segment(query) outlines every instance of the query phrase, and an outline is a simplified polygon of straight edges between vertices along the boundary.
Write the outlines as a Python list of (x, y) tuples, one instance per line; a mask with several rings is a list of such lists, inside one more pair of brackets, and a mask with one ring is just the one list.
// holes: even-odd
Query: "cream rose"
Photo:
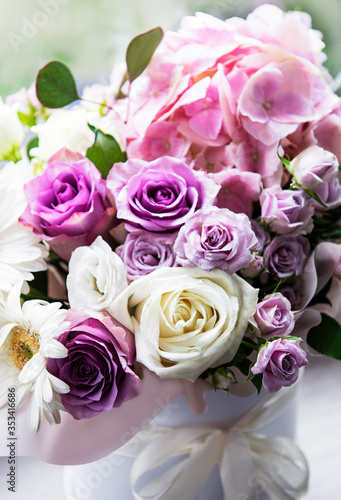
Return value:
[(193, 382), (207, 369), (231, 361), (239, 346), (248, 324), (255, 311), (257, 301), (258, 291), (237, 275), (230, 276), (220, 270), (213, 270), (209, 273), (195, 268), (161, 268), (131, 283), (114, 301), (109, 308), (109, 312), (121, 323), (135, 333), (136, 339), (137, 360), (161, 378), (183, 378)]
[(95, 311), (106, 310), (113, 301), (115, 297), (127, 287), (127, 283), (126, 270), (124, 264), (120, 258), (99, 235), (94, 242), (89, 246), (79, 247), (74, 250), (69, 261), (69, 273), (67, 277), (67, 285), (69, 302), (71, 307), (78, 310), (91, 312), (94, 317)]

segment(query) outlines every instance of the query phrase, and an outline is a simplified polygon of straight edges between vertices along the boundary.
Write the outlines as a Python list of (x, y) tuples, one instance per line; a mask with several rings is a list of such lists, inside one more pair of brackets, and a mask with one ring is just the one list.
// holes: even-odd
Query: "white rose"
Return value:
[(95, 135), (90, 129), (88, 125), (88, 119), (87, 112), (83, 109), (76, 109), (74, 110), (57, 110), (48, 118), (46, 122), (32, 127), (32, 130), (39, 136), (39, 146), (31, 149), (30, 154), (40, 160), (45, 162), (62, 148), (66, 148), (72, 151), (77, 152), (85, 156), (87, 149), (94, 143)]
[(106, 310), (113, 301), (115, 297), (127, 287), (126, 269), (121, 259), (99, 235), (96, 240), (89, 246), (79, 247), (74, 250), (69, 261), (69, 273), (67, 277), (67, 285), (69, 301), (72, 308), (84, 311), (90, 312)]
[(18, 117), (15, 107), (5, 104), (4, 105), (0, 97), (0, 160), (12, 160), (16, 161), (20, 159), (19, 148), (23, 141), (25, 136), (24, 129)]
[(258, 291), (237, 275), (230, 276), (220, 270), (214, 270), (208, 273), (194, 267), (192, 268), (161, 268), (131, 283), (115, 300), (109, 309), (110, 313), (123, 325), (135, 333), (136, 339), (137, 360), (161, 378), (181, 378), (193, 381), (207, 369), (231, 361), (237, 350), (256, 307)]

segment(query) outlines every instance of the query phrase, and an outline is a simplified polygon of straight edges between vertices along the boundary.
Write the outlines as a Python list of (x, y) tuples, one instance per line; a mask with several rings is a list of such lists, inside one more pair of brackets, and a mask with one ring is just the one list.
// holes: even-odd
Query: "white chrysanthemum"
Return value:
[(17, 194), (16, 196), (22, 200), (25, 208), (26, 204), (26, 199), (23, 187), (27, 183), (35, 177), (34, 172), (32, 165), (28, 159), (23, 159), (15, 163), (13, 162), (9, 162), (3, 166), (0, 170), (0, 186), (5, 186), (7, 190), (11, 189), (15, 190)]
[(93, 317), (95, 312), (108, 309), (111, 305), (115, 297), (118, 295), (128, 286), (125, 266), (123, 262), (120, 258), (99, 235), (94, 242), (88, 247), (77, 247), (72, 254), (69, 264), (69, 273), (67, 279), (67, 285), (69, 302), (71, 307), (75, 309), (90, 312)]
[(8, 387), (16, 387), (16, 408), (20, 405), (32, 391), (29, 415), (29, 422), (31, 429), (38, 431), (44, 413), (49, 423), (61, 421), (59, 411), (62, 407), (59, 394), (69, 392), (69, 386), (46, 371), (46, 357), (61, 358), (67, 356), (67, 349), (53, 337), (62, 332), (67, 326), (65, 319), (67, 311), (60, 308), (61, 304), (56, 302), (52, 303), (36, 300), (26, 301), (21, 305), (20, 295), (21, 291), (21, 283), (17, 283), (5, 299), (0, 297), (0, 406), (6, 405)]
[(7, 189), (5, 186), (0, 184), (0, 289), (8, 293), (13, 285), (20, 281), (26, 280), (31, 281), (34, 277), (33, 272), (45, 270), (47, 266), (44, 259), (48, 256), (48, 249), (31, 230), (17, 220), (26, 208), (26, 201), (22, 196), (20, 192), (14, 189)]
[(39, 146), (31, 149), (30, 154), (39, 161), (44, 162), (60, 150), (66, 148), (72, 151), (77, 152), (85, 156), (87, 150), (94, 142), (95, 136), (88, 126), (88, 116), (86, 110), (77, 108), (69, 110), (57, 110), (48, 118), (46, 122), (32, 127), (32, 130), (39, 136)]
[(15, 107), (4, 104), (0, 97), (0, 160), (12, 160), (17, 161), (20, 157), (19, 149), (24, 139), (25, 134), (24, 129), (18, 117)]

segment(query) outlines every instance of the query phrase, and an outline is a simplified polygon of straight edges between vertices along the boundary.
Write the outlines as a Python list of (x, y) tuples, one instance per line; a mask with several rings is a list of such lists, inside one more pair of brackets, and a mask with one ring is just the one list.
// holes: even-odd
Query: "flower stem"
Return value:
[(248, 347), (252, 349), (253, 350), (258, 350), (258, 346), (259, 347), (257, 344), (253, 343), (243, 340), (242, 339), (241, 344), (244, 345), (246, 347)]

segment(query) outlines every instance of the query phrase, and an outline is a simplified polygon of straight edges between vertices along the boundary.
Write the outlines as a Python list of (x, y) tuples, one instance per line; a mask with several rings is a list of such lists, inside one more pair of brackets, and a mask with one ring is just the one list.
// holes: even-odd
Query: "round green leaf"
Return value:
[(72, 74), (68, 67), (59, 61), (51, 61), (38, 71), (36, 82), (36, 86), (37, 96), (42, 105), (49, 108), (61, 108), (73, 102), (79, 98), (77, 91), (75, 82)]

